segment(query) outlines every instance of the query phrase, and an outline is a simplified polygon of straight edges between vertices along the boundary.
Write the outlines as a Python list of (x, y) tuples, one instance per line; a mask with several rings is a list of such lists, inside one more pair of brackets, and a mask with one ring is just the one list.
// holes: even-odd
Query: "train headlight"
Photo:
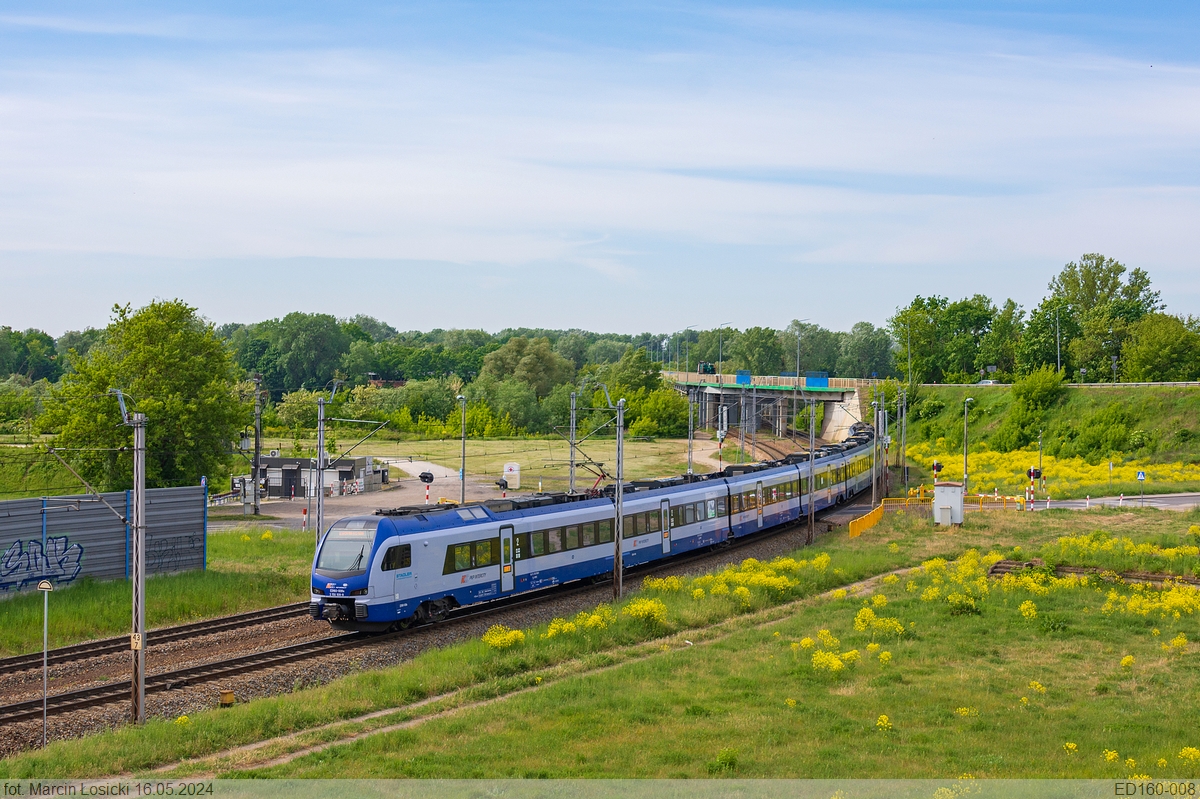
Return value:
[(368, 592), (368, 588), (361, 588), (349, 592), (348, 595), (351, 596), (366, 596)]
[(316, 595), (325, 595), (323, 589), (313, 586), (311, 589), (312, 593)]

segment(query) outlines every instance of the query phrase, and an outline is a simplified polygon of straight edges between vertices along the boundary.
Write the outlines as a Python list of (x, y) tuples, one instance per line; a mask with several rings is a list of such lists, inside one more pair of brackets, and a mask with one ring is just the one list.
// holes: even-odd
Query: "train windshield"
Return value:
[(366, 570), (374, 541), (378, 520), (343, 520), (335, 524), (325, 538), (315, 567), (317, 571), (330, 572), (361, 572)]

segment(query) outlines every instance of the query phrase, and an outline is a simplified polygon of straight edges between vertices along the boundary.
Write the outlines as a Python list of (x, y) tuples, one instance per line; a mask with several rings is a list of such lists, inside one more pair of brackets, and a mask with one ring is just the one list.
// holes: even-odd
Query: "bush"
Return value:
[(1023, 402), (1026, 407), (1032, 411), (1046, 410), (1050, 407), (1064, 394), (1065, 390), (1063, 375), (1047, 364), (1038, 370), (1032, 372), (1014, 384), (1012, 389), (1014, 398), (1017, 402)]

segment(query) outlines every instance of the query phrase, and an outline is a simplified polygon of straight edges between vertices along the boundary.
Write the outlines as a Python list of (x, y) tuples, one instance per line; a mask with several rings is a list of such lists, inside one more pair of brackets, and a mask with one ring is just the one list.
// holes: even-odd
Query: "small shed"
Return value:
[(941, 526), (961, 525), (963, 521), (963, 484), (959, 482), (936, 482), (934, 486), (933, 507), (933, 516), (935, 524)]

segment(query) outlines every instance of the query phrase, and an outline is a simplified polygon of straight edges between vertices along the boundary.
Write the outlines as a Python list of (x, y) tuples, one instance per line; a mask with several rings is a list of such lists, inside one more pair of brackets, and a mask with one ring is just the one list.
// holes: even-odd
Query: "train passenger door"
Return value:
[(762, 528), (764, 523), (763, 514), (764, 494), (762, 481), (758, 481), (756, 484), (756, 497), (757, 495), (756, 509), (757, 527)]
[(500, 527), (501, 569), (501, 594), (514, 590), (514, 561), (513, 538), (514, 528), (510, 525)]
[(670, 508), (670, 504), (668, 500), (662, 500), (660, 506), (662, 538), (662, 549), (664, 553), (670, 553), (671, 549)]

